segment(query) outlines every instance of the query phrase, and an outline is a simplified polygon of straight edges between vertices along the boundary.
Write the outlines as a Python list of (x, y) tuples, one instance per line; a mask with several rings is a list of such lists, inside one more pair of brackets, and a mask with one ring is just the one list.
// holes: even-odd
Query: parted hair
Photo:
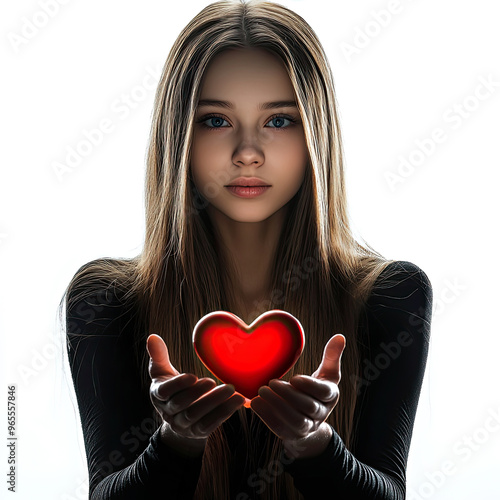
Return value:
[[(361, 313), (375, 281), (390, 262), (366, 243), (361, 244), (354, 237), (349, 224), (341, 136), (332, 73), (323, 48), (314, 31), (301, 16), (278, 3), (254, 0), (221, 0), (208, 5), (191, 20), (176, 39), (167, 57), (156, 92), (148, 149), (145, 185), (146, 228), (143, 248), (135, 258), (105, 258), (94, 260), (77, 272), (65, 290), (66, 307), (105, 286), (112, 286), (135, 313), (142, 328), (135, 328), (133, 349), (144, 393), (148, 393), (150, 385), (146, 339), (152, 333), (162, 336), (168, 348), (171, 362), (181, 372), (190, 372), (200, 377), (213, 376), (198, 359), (192, 344), (193, 327), (202, 316), (217, 309), (238, 313), (233, 288), (234, 262), (220, 251), (218, 237), (206, 211), (210, 197), (198, 191), (190, 177), (190, 157), (194, 117), (205, 71), (215, 56), (227, 49), (261, 48), (277, 56), (286, 69), (293, 86), (304, 129), (308, 160), (304, 182), (291, 201), (272, 265), (272, 293), (254, 312), (261, 313), (271, 309), (283, 309), (296, 316), (304, 327), (306, 341), (302, 355), (283, 379), (288, 380), (295, 374), (312, 374), (320, 364), (326, 343), (336, 332), (346, 336), (346, 347), (343, 353), (339, 401), (327, 419), (349, 449), (354, 446), (356, 435), (353, 416), (356, 406), (361, 354), (358, 338)], [(222, 425), (210, 434), (205, 448), (200, 476), (195, 494), (196, 499), (229, 499), (229, 468), (233, 451), (229, 448)], [(246, 439), (248, 460), (256, 470), (283, 457), (283, 442), (249, 409), (242, 407), (237, 411)], [(289, 474), (279, 473), (259, 493), (262, 499), (303, 499)], [(267, 441), (263, 456), (253, 445), (252, 432), (265, 433)], [(162, 422), (161, 417), (151, 404), (152, 415), (158, 427)]]

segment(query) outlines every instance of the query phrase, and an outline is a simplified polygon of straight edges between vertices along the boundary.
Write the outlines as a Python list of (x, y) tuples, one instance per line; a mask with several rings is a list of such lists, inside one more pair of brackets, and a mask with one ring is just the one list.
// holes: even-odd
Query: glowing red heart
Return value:
[[(236, 391), (249, 399), (256, 396), (260, 387), (268, 384), (269, 380), (283, 376), (293, 367), (304, 347), (304, 332), (301, 324), (292, 314), (281, 310), (271, 310), (262, 314), (249, 326), (236, 315), (225, 311), (217, 311), (207, 314), (198, 321), (193, 332), (193, 343), (197, 355), (210, 372), (222, 382), (234, 385)], [(244, 406), (251, 407), (248, 399)]]

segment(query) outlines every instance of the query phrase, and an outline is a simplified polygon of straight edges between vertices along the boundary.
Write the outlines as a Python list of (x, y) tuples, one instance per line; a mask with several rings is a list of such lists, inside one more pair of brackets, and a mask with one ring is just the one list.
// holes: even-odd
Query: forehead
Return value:
[(200, 99), (208, 98), (223, 99), (234, 101), (252, 97), (259, 99), (263, 96), (273, 99), (294, 99), (294, 89), (283, 63), (279, 57), (264, 49), (258, 48), (246, 48), (244, 49), (228, 49), (215, 56), (207, 67), (202, 83)]

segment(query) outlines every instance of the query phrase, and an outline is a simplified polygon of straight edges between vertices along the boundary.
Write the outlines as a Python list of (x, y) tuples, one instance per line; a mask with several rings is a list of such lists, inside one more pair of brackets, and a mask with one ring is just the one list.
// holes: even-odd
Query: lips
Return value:
[(236, 187), (254, 187), (258, 186), (265, 187), (263, 186), (270, 187), (270, 185), (261, 179), (254, 177), (239, 177), (226, 186), (227, 187), (231, 186)]

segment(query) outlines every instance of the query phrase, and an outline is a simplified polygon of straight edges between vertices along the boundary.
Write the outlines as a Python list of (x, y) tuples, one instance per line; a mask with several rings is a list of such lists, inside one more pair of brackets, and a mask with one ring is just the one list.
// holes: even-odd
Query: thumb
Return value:
[(149, 368), (149, 374), (152, 379), (162, 376), (174, 376), (179, 374), (179, 373), (170, 362), (167, 346), (161, 337), (155, 334), (152, 334), (147, 338), (146, 347), (150, 357)]
[(313, 376), (317, 378), (323, 378), (338, 384), (341, 378), (341, 357), (346, 345), (346, 340), (344, 336), (340, 334), (336, 334), (327, 343), (324, 349), (322, 361), (320, 365)]

